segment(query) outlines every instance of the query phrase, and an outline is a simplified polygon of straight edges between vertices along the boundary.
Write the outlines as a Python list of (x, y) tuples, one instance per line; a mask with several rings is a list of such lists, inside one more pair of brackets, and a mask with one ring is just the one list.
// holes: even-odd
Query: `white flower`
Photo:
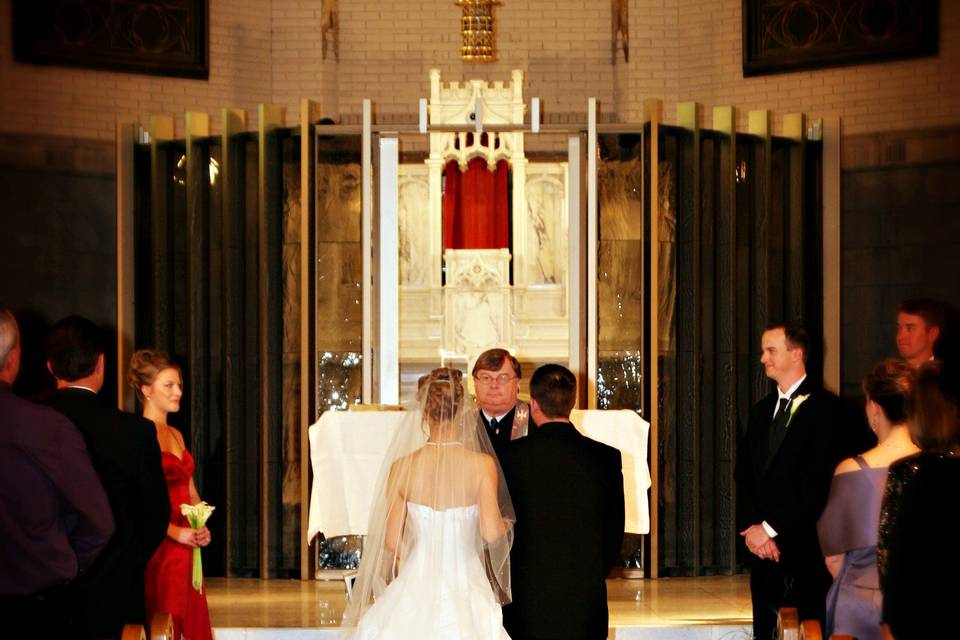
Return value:
[(789, 411), (790, 411), (787, 421), (786, 426), (790, 426), (789, 425), (800, 406), (804, 401), (810, 397), (810, 394), (803, 395), (794, 397), (791, 402)]
[(185, 516), (192, 528), (196, 529), (204, 526), (215, 508), (215, 507), (203, 501), (195, 505), (183, 504), (180, 505), (181, 514)]

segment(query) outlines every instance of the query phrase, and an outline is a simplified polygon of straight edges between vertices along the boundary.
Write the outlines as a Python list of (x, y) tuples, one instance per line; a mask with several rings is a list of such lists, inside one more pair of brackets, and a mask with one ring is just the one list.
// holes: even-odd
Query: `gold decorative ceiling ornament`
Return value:
[(461, 60), (468, 62), (491, 62), (496, 60), (494, 18), (494, 6), (501, 4), (500, 0), (457, 0), (454, 4), (462, 9), (461, 26), (462, 45), (461, 50)]

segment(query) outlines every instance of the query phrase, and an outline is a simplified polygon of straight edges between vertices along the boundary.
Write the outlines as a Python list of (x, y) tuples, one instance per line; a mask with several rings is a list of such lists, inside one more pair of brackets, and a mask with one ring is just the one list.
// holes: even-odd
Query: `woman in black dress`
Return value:
[(883, 602), (883, 619), (896, 639), (956, 637), (956, 609), (960, 602), (960, 555), (957, 551), (956, 537), (960, 527), (960, 379), (955, 365), (932, 362), (920, 367), (908, 413), (908, 422), (921, 452), (891, 464), (881, 514), (878, 548), (878, 565)]

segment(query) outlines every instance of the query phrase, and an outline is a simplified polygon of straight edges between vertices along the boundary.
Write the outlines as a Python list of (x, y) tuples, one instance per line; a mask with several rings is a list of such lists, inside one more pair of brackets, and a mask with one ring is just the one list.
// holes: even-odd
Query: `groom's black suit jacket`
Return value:
[(516, 514), (515, 537), (511, 555), (512, 603), (504, 608), (504, 625), (512, 638), (607, 638), (608, 616), (605, 579), (619, 555), (624, 525), (624, 501), (621, 456), (618, 450), (581, 435), (571, 423), (554, 422), (531, 428), (528, 436), (514, 441), (504, 448), (500, 459)]
[(146, 564), (165, 536), (170, 515), (170, 503), (154, 425), (143, 417), (123, 412), (103, 404), (93, 392), (76, 387), (58, 390), (49, 398), (47, 404), (65, 415), (82, 433), (93, 463), (108, 496), (116, 524), (115, 533), (89, 570), (70, 586), (70, 596), (81, 624), (85, 627), (80, 633), (89, 633), (96, 637), (118, 637), (125, 623), (145, 623), (144, 572)]
[[(781, 440), (771, 447), (773, 415), (779, 396), (775, 391), (753, 406), (750, 413), (747, 432), (739, 444), (735, 472), (737, 495), (738, 531), (765, 521), (778, 533), (775, 540), (781, 554), (780, 564), (762, 560), (748, 553), (754, 572), (772, 570), (792, 577), (800, 593), (807, 589), (810, 601), (824, 601), (829, 583), (817, 535), (816, 524), (827, 499), (835, 467), (843, 459), (857, 454), (872, 446), (873, 435), (852, 408), (835, 395), (814, 384), (807, 378), (791, 397), (810, 395), (796, 410)], [(755, 581), (753, 601), (777, 601), (781, 596), (775, 593), (758, 593)], [(773, 590), (784, 581), (776, 577)]]

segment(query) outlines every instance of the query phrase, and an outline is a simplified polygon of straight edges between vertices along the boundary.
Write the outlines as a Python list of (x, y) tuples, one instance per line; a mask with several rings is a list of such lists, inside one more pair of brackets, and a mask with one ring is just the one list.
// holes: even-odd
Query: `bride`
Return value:
[(351, 600), (344, 615), (344, 625), (356, 625), (355, 639), (418, 639), (428, 638), (494, 640), (509, 638), (502, 625), (501, 605), (510, 601), (509, 560), (514, 514), (503, 476), (476, 412), (464, 410), (464, 392), (459, 369), (439, 368), (418, 380), (418, 409), (408, 412), (390, 447), (378, 483), (361, 565)]

